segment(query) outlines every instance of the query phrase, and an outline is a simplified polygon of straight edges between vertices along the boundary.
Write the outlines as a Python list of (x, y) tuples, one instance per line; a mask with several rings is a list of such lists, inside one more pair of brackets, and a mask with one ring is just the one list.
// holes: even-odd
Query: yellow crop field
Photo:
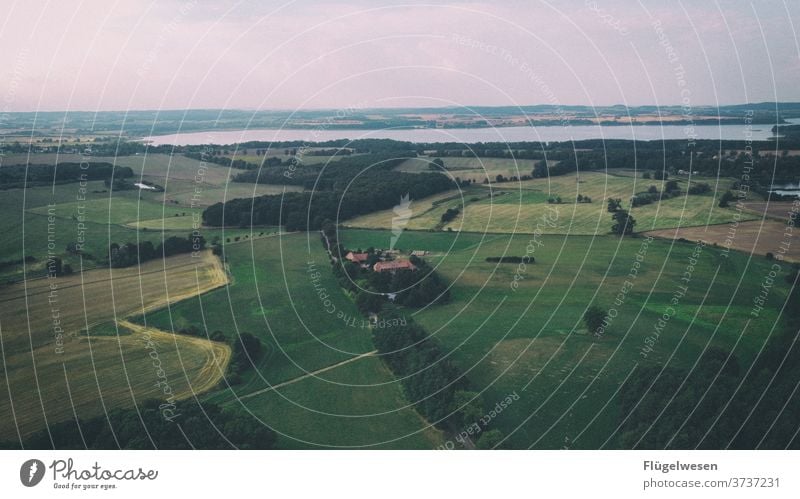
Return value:
[[(0, 396), (0, 439), (16, 439), (40, 429), (47, 424), (74, 418), (96, 416), (114, 408), (132, 406), (141, 401), (155, 398), (168, 403), (209, 390), (220, 382), (232, 354), (228, 345), (201, 338), (177, 335), (135, 325), (122, 319), (127, 316), (162, 307), (228, 284), (227, 276), (219, 260), (207, 250), (195, 257), (184, 254), (123, 269), (98, 269), (63, 277), (33, 280), (0, 288), (0, 336), (4, 369), (0, 374), (0, 383), (8, 388)], [(104, 324), (102, 336), (93, 336), (94, 326)]]

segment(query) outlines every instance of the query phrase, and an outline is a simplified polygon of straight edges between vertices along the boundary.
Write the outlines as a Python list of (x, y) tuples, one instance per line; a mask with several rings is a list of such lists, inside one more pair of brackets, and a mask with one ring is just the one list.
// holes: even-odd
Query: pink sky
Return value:
[(723, 104), (768, 101), (800, 101), (800, 51), (795, 29), (800, 28), (800, 4), (786, 0), (756, 2), (730, 1), (689, 2), (635, 1), (606, 0), (470, 2), (323, 1), (98, 0), (70, 1), (6, 0), (0, 19), (0, 43), (4, 62), (0, 71), (0, 111), (219, 108), (276, 109), (467, 105), (608, 104)]

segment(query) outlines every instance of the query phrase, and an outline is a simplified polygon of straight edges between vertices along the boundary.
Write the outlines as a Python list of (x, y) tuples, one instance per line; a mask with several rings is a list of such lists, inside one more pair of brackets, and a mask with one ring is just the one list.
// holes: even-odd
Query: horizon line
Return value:
[[(81, 109), (53, 109), (18, 111), (1, 111), (0, 115), (60, 113), (155, 113), (174, 112), (211, 111), (233, 111), (257, 113), (262, 112), (286, 112), (290, 113), (307, 112), (340, 111), (344, 109), (351, 110), (357, 109), (361, 111), (392, 111), (424, 109), (426, 110), (461, 109), (465, 110), (481, 108), (497, 109), (502, 108), (515, 108), (521, 110), (534, 107), (551, 108), (585, 108), (594, 109), (615, 108), (632, 109), (650, 107), (658, 109), (671, 108), (682, 108), (684, 104), (641, 104), (635, 105), (619, 104), (599, 105), (577, 104), (535, 104), (513, 105), (489, 105), (478, 104), (474, 105), (452, 106), (415, 106), (393, 107), (365, 107), (361, 108), (345, 107), (289, 108), (257, 108), (237, 107), (225, 108), (209, 107), (152, 109), (154, 108), (93, 110)], [(747, 102), (727, 104), (700, 104), (692, 105), (690, 109), (710, 108), (715, 109), (730, 107), (775, 105), (800, 105), (800, 101), (762, 101), (758, 102)]]

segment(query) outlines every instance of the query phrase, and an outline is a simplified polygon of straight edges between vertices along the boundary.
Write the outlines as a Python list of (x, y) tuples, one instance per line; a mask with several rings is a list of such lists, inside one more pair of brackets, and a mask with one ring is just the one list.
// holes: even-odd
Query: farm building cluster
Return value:
[[(381, 273), (388, 272), (393, 273), (399, 270), (407, 270), (414, 271), (418, 268), (410, 259), (400, 256), (400, 252), (396, 250), (377, 250), (368, 252), (357, 252), (351, 251), (346, 254), (345, 259), (351, 262), (358, 264), (362, 269), (366, 269)], [(410, 253), (411, 258), (419, 258), (424, 256), (428, 253), (423, 250), (415, 250)]]

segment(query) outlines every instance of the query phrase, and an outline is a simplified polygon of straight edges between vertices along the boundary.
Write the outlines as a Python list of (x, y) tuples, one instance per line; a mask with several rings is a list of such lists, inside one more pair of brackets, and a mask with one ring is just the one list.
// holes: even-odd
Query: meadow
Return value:
[[(442, 158), (448, 175), (465, 180), (471, 180), (477, 183), (489, 182), (494, 184), (497, 174), (508, 178), (514, 176), (519, 178), (524, 175), (530, 175), (537, 161), (526, 159), (491, 158), (448, 157)], [(436, 158), (422, 157), (407, 160), (396, 168), (396, 170), (413, 173), (431, 171), (432, 161)]]
[[(542, 179), (486, 185), (480, 184), (419, 200), (411, 200), (412, 215), (405, 228), (416, 230), (444, 230), (498, 233), (525, 233), (542, 232), (552, 234), (599, 235), (609, 233), (612, 223), (606, 202), (607, 198), (620, 198), (625, 206), (632, 195), (654, 186), (662, 191), (664, 182), (635, 176), (626, 170), (604, 172), (583, 172), (578, 175), (565, 175)], [(719, 195), (731, 187), (733, 180), (726, 179), (695, 178), (692, 183), (708, 183), (712, 188), (712, 192), (700, 195), (685, 195), (690, 183), (686, 178), (675, 178), (683, 194), (651, 204), (630, 209), (637, 222), (636, 230), (649, 230), (722, 224), (734, 220), (738, 213), (732, 208), (718, 207)], [(384, 210), (345, 221), (343, 225), (353, 228), (392, 228), (393, 210)], [(557, 221), (553, 224), (541, 224), (542, 217), (551, 210), (557, 210)], [(442, 215), (449, 209), (460, 209), (459, 215), (447, 223), (442, 223)], [(749, 212), (740, 217), (742, 221), (760, 218), (755, 213)], [(576, 203), (577, 195), (588, 196), (593, 201), (589, 203)], [(551, 204), (548, 199), (561, 197), (561, 203)], [(715, 186), (720, 194), (714, 195), (713, 190)]]
[[(695, 244), (657, 239), (550, 235), (496, 235), (406, 232), (402, 236), (418, 249), (434, 251), (427, 258), (452, 285), (450, 304), (429, 307), (409, 314), (440, 342), (481, 395), (488, 409), (514, 392), (520, 398), (493, 420), (489, 429), (500, 429), (515, 448), (612, 448), (619, 444), (616, 429), (621, 418), (617, 391), (624, 380), (646, 366), (691, 368), (706, 348), (717, 346), (733, 352), (742, 366), (747, 366), (773, 331), (788, 287), (783, 278), (793, 270), (785, 263), (758, 318), (750, 316), (759, 290), (755, 285), (768, 277), (773, 261), (732, 251), (726, 258), (720, 249), (709, 245), (696, 252)], [(581, 316), (591, 304), (614, 312), (614, 317), (601, 340), (588, 334)], [(343, 229), (339, 238), (348, 247), (380, 246), (390, 232)], [(535, 256), (535, 263), (520, 269), (517, 264), (487, 263), (486, 256)], [(696, 256), (687, 288), (674, 303), (670, 303), (685, 283), (681, 279)], [(670, 316), (663, 328), (657, 329), (658, 321), (666, 314)], [(628, 277), (638, 261), (636, 278)]]
[(136, 318), (134, 322), (167, 331), (177, 331), (195, 325), (206, 335), (218, 330), (233, 338), (245, 332), (255, 335), (266, 345), (267, 354), (242, 375), (242, 383), (208, 394), (207, 398), (216, 403), (243, 405), (252, 411), (253, 415), (280, 432), (279, 447), (393, 446), (408, 448), (430, 448), (441, 439), (414, 411), (404, 399), (398, 384), (378, 359), (366, 357), (273, 390), (271, 386), (300, 378), (312, 372), (373, 351), (371, 332), (363, 317), (332, 275), (328, 258), (316, 233), (300, 233), (271, 237), (225, 246), (225, 256), (232, 278), (232, 285)]
[[(2, 266), (0, 279), (12, 283), (0, 287), (0, 336), (11, 399), (1, 405), (0, 438), (16, 438), (59, 420), (91, 416), (162, 396), (154, 386), (153, 364), (146, 345), (155, 344), (174, 394), (243, 409), (278, 433), (279, 448), (435, 448), (449, 438), (423, 419), (375, 350), (371, 335), (392, 333), (373, 329), (334, 276), (318, 233), (283, 233), (281, 227), (198, 228), (207, 241), (222, 244), (221, 260), (206, 252), (201, 260), (182, 255), (123, 269), (102, 269), (110, 243), (159, 241), (194, 230), (203, 207), (230, 199), (293, 191), (299, 187), (229, 183), (230, 169), (173, 154), (125, 156), (115, 162), (165, 190), (109, 190), (102, 181), (89, 182), (82, 192), (76, 183), (3, 190), (0, 208), (16, 215), (0, 219)], [(758, 287), (777, 262), (715, 247), (738, 212), (717, 206), (718, 195), (731, 187), (733, 179), (694, 178), (713, 187), (710, 194), (680, 196), (632, 209), (638, 236), (622, 239), (608, 235), (612, 223), (605, 199), (622, 198), (624, 205), (632, 195), (664, 184), (626, 170), (591, 172), (518, 182), (497, 182), (495, 176), (529, 174), (534, 162), (497, 159), (444, 158), (449, 174), (477, 182), (410, 203), (411, 215), (396, 234), (398, 213), (387, 209), (342, 222), (338, 238), (349, 249), (394, 248), (407, 252), (419, 249), (451, 287), (451, 302), (403, 312), (427, 329), (480, 393), (488, 410), (511, 394), (520, 396), (486, 428), (501, 430), (514, 448), (612, 448), (619, 445), (619, 387), (648, 366), (691, 368), (704, 350), (715, 345), (731, 352), (747, 366), (772, 332), (787, 291), (788, 264), (779, 262), (780, 273), (758, 318), (751, 315)], [(233, 355), (228, 344), (206, 339), (218, 330), (231, 342), (245, 332), (258, 337), (266, 348), (264, 354), (234, 378), (226, 371)], [(77, 272), (57, 279), (59, 322), (64, 331), (62, 352), (56, 351), (48, 280), (42, 278), (49, 249)], [(590, 304), (616, 312), (603, 338), (589, 335), (581, 317)], [(486, 257), (533, 256), (536, 262), (525, 266), (486, 262)], [(430, 172), (425, 157), (403, 162), (398, 171)], [(753, 222), (743, 222), (735, 250), (754, 240)], [(79, 238), (84, 238), (84, 260), (66, 249)], [(686, 290), (672, 303), (690, 264), (692, 277)], [(763, 216), (752, 207), (740, 220), (755, 220)], [(764, 238), (757, 252), (767, 251), (777, 240)], [(678, 238), (709, 240), (699, 253), (695, 244)], [(448, 208), (460, 210), (452, 221), (441, 221)], [(30, 162), (55, 162), (55, 155), (39, 155)], [(690, 187), (686, 177), (675, 178), (683, 193)], [(24, 265), (12, 262), (27, 255), (36, 257)], [(675, 240), (645, 238), (647, 231)], [(592, 203), (576, 203), (577, 195), (591, 197)], [(771, 219), (772, 232), (782, 230), (780, 222)], [(201, 332), (198, 337), (181, 334), (190, 328)], [(670, 318), (663, 327), (656, 327), (667, 311)]]
[[(121, 166), (130, 166), (142, 179), (163, 187), (163, 191), (139, 189), (111, 190), (101, 181), (90, 181), (83, 185), (71, 183), (0, 190), (0, 211), (14, 215), (0, 218), (0, 230), (8, 236), (0, 239), (0, 259), (4, 262), (14, 262), (27, 255), (36, 259), (25, 264), (9, 264), (0, 268), (0, 282), (17, 282), (26, 277), (38, 277), (45, 273), (45, 261), (49, 252), (78, 270), (82, 262), (84, 269), (92, 268), (106, 259), (109, 245), (148, 241), (156, 245), (169, 236), (185, 237), (196, 228), (209, 243), (215, 240), (232, 242), (274, 233), (279, 229), (272, 227), (234, 228), (207, 228), (201, 226), (201, 211), (208, 205), (236, 197), (245, 197), (299, 190), (299, 187), (228, 183), (228, 168), (207, 164), (177, 155), (155, 154), (111, 158), (93, 157), (91, 161), (114, 161)], [(35, 154), (31, 156), (30, 164), (53, 164), (59, 161), (81, 161), (80, 155)], [(66, 250), (68, 244), (82, 241), (84, 260)], [(25, 161), (26, 155), (9, 155), (3, 159), (4, 165)], [(129, 182), (139, 181), (135, 175)]]

